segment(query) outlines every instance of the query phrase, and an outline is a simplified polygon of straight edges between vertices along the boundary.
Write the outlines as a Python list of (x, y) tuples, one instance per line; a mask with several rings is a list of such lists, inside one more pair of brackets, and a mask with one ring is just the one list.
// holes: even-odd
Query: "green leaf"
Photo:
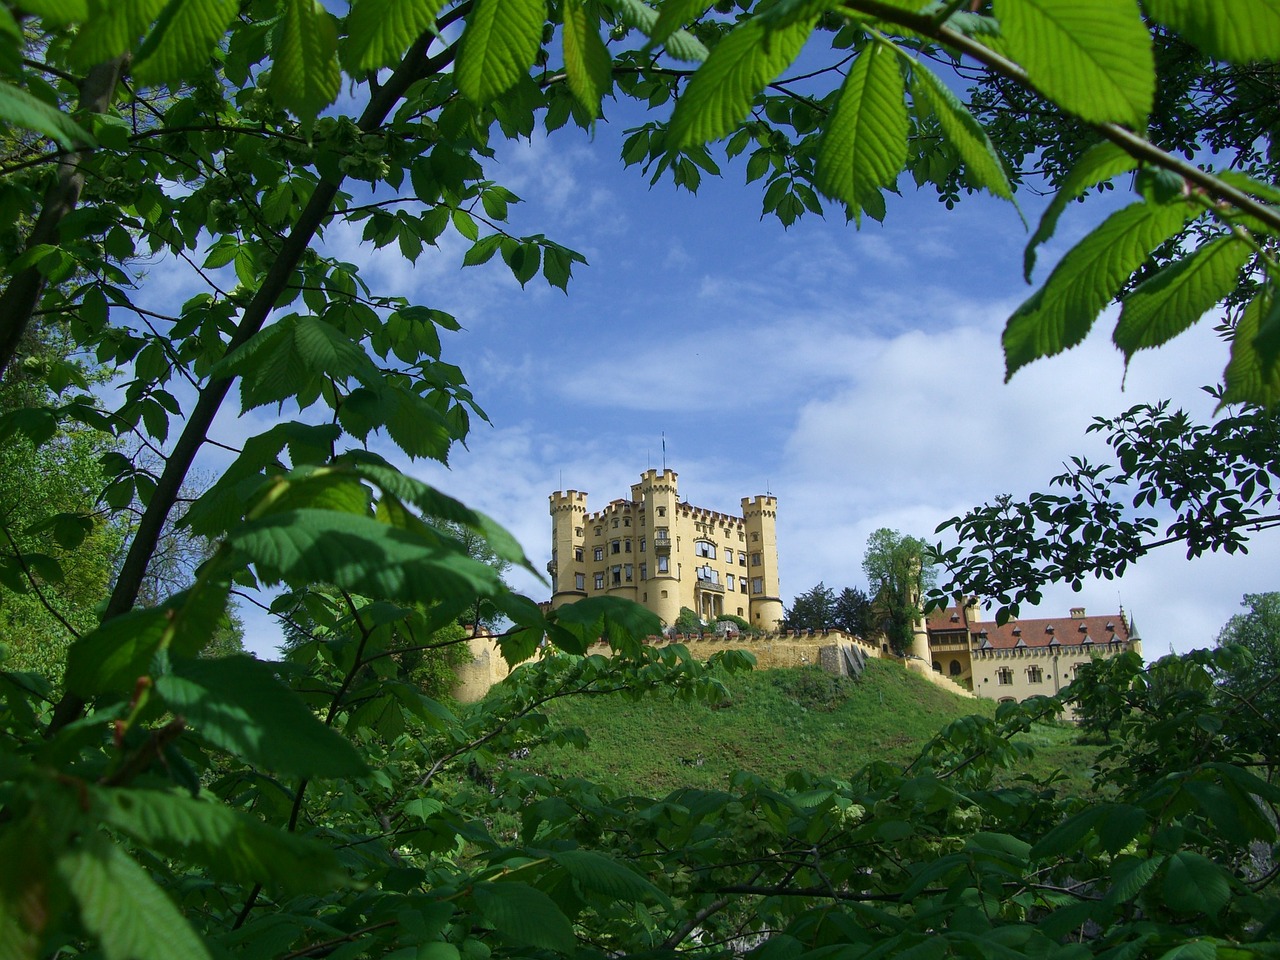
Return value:
[(1280, 359), (1280, 298), (1275, 297), (1274, 293), (1269, 297), (1270, 305), (1260, 322), (1253, 344), (1263, 367), (1268, 369), (1275, 367), (1277, 359)]
[(671, 909), (670, 901), (657, 887), (625, 865), (603, 854), (585, 850), (566, 850), (551, 854), (552, 859), (565, 868), (587, 893), (601, 893), (615, 900), (629, 901), (656, 900), (666, 908)]
[(320, 111), (335, 100), (340, 87), (341, 75), (337, 58), (337, 27), (334, 18), (314, 0), (281, 0), (282, 12), (272, 36), (273, 65), (267, 91), (279, 105), (290, 110), (306, 125), (313, 121)]
[(1003, 337), (1006, 360), (1006, 381), (1021, 367), (1038, 358), (1054, 355), (1082, 341), (1101, 310), (1109, 304), (1129, 276), (1145, 262), (1151, 251), (1178, 232), (1195, 210), (1183, 203), (1165, 205), (1137, 203), (1115, 212), (1064, 256), (1041, 289), (1015, 311), (1007, 323)]
[(368, 772), (365, 764), (350, 742), (320, 722), (296, 694), (277, 680), (270, 665), (247, 656), (237, 655), (219, 659), (175, 660), (171, 673), (156, 679), (156, 690), (175, 714), (182, 715), (210, 742), (250, 762), (281, 773), (310, 777), (359, 777)]
[(1150, 16), (1181, 34), (1183, 38), (1210, 56), (1240, 63), (1275, 60), (1280, 49), (1280, 7), (1270, 0), (1215, 0), (1211, 3), (1200, 0), (1144, 0), (1144, 7)]
[(593, 118), (599, 116), (602, 98), (612, 87), (612, 58), (600, 37), (597, 19), (589, 16), (581, 0), (565, 0), (563, 11), (563, 50), (569, 86), (575, 97)]
[(99, 941), (106, 960), (169, 960), (176, 956), (208, 960), (209, 954), (204, 944), (175, 906), (142, 868), (103, 835), (95, 833), (61, 853), (55, 868), (74, 898), (83, 927)]
[(85, 21), (89, 16), (88, 0), (24, 0), (18, 5), (24, 10), (40, 17), (50, 26), (61, 26)]
[(168, 83), (182, 79), (197, 71), (207, 71), (211, 52), (224, 35), (228, 26), (239, 10), (238, 0), (170, 0), (155, 26), (140, 48), (132, 73), (134, 79), (143, 84)]
[(205, 580), (170, 598), (163, 606), (149, 610), (135, 610), (111, 619), (73, 643), (68, 654), (66, 681), (69, 690), (86, 699), (105, 693), (125, 693), (133, 689), (139, 678), (150, 674), (154, 655), (166, 641), (176, 654), (192, 657), (205, 646), (225, 617), (230, 585), (226, 581)]
[(912, 61), (911, 72), (913, 98), (926, 102), (937, 118), (944, 134), (959, 154), (969, 172), (979, 184), (995, 195), (1012, 201), (1013, 193), (1006, 172), (985, 130), (959, 100), (934, 73), (918, 61)]
[(409, 46), (425, 31), (432, 28), (437, 15), (445, 0), (354, 0), (346, 20), (347, 36), (341, 51), (343, 63), (352, 74), (397, 64)]
[(1061, 215), (1071, 201), (1084, 194), (1087, 190), (1120, 174), (1135, 169), (1137, 165), (1136, 159), (1116, 145), (1106, 141), (1093, 146), (1081, 157), (1068, 173), (1051, 203), (1044, 213), (1024, 252), (1024, 276), (1029, 284), (1036, 260), (1037, 248), (1051, 238)]
[(546, 16), (546, 0), (476, 0), (461, 39), (456, 71), (458, 89), (467, 98), (478, 104), (487, 103), (511, 87), (532, 65), (540, 47), (543, 26)]
[(661, 45), (675, 32), (686, 25), (709, 6), (707, 0), (666, 0), (659, 9), (658, 16), (648, 34), (653, 45)]
[[(559, 636), (553, 638), (559, 646), (571, 652), (583, 652), (587, 646), (604, 638), (616, 645), (624, 647), (635, 644), (644, 637), (658, 635), (661, 631), (661, 619), (640, 604), (618, 598), (602, 596), (586, 599), (559, 607), (552, 614), (553, 622), (562, 629)], [(566, 631), (577, 641), (573, 646), (564, 645)]]
[(1151, 109), (1155, 90), (1154, 58), (1150, 36), (1135, 0), (995, 0), (994, 8), (1008, 53), (1024, 67), (1032, 83), (1059, 106), (1087, 121), (1096, 123), (1117, 122), (1143, 128)]
[(815, 186), (829, 196), (859, 207), (868, 191), (893, 186), (907, 159), (908, 116), (905, 103), (903, 78), (894, 52), (878, 43), (867, 47), (857, 59), (843, 85), (818, 147)]
[(756, 95), (795, 59), (812, 30), (812, 21), (805, 21), (771, 31), (757, 18), (741, 24), (716, 45), (704, 64), (697, 70), (673, 112), (668, 131), (668, 147), (677, 150), (699, 145), (727, 135), (745, 118)]
[(1230, 884), (1222, 868), (1209, 859), (1195, 852), (1183, 850), (1169, 857), (1162, 888), (1166, 905), (1176, 912), (1188, 914), (1204, 913), (1212, 915), (1221, 910), (1231, 898)]
[(0, 81), (0, 120), (48, 136), (68, 151), (79, 145), (96, 146), (94, 138), (66, 114), (6, 81)]
[(331, 849), (311, 839), (270, 826), (246, 814), (214, 802), (159, 790), (94, 789), (95, 805), (105, 824), (146, 846), (206, 867), (214, 878), (248, 886), (258, 882), (278, 886), (289, 892), (332, 891), (350, 882)]
[(110, 3), (94, 4), (94, 14), (90, 24), (78, 32), (68, 52), (73, 65), (80, 69), (86, 70), (126, 52), (154, 21), (167, 0), (114, 0)]
[(384, 524), (370, 518), (318, 510), (294, 510), (243, 524), (229, 535), (229, 544), (245, 553), (257, 567), (259, 577), (268, 584), (283, 582), (296, 587), (324, 581), (373, 598), (425, 604), (464, 595), (490, 595), (498, 589), (498, 575), (491, 567), (467, 556), (457, 545)]
[(1107, 903), (1113, 906), (1129, 902), (1134, 899), (1154, 876), (1165, 861), (1165, 857), (1160, 854), (1150, 858), (1123, 856), (1116, 859), (1112, 873), (1112, 886), (1106, 895)]
[(1220, 405), (1239, 402), (1251, 403), (1268, 409), (1280, 402), (1280, 363), (1274, 354), (1268, 363), (1257, 348), (1264, 316), (1273, 318), (1276, 311), (1275, 299), (1267, 287), (1245, 306), (1232, 339), (1231, 358), (1224, 372), (1225, 391)]
[(1173, 262), (1142, 283), (1124, 299), (1121, 314), (1113, 335), (1113, 341), (1129, 359), (1138, 350), (1162, 345), (1195, 323), (1210, 309), (1235, 289), (1240, 270), (1252, 255), (1252, 250), (1234, 235), (1227, 235), (1204, 244), (1189, 255)]
[[(637, 29), (651, 37), (660, 14), (641, 0), (605, 0), (626, 25)], [(694, 36), (686, 30), (675, 30), (665, 41), (666, 53), (676, 60), (688, 62), (701, 62), (706, 60), (709, 55), (707, 48)]]
[(551, 898), (535, 888), (520, 882), (476, 883), (473, 891), (478, 913), (500, 933), (522, 944), (567, 953), (573, 952), (577, 945), (570, 922)]

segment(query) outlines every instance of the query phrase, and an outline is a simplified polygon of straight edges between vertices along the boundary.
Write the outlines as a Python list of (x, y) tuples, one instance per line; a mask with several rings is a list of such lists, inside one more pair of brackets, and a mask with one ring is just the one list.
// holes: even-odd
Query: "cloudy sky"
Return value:
[[(1099, 452), (1100, 441), (1083, 433), (1094, 415), (1112, 416), (1134, 404), (1168, 398), (1208, 418), (1213, 406), (1197, 388), (1218, 380), (1227, 355), (1205, 324), (1165, 348), (1139, 357), (1126, 376), (1104, 323), (1082, 347), (1025, 369), (1005, 386), (999, 337), (1006, 315), (1031, 292), (1020, 277), (1026, 230), (1012, 205), (986, 197), (967, 198), (952, 212), (905, 178), (884, 225), (808, 217), (789, 229), (759, 216), (761, 185), (744, 185), (741, 164), (729, 164), (723, 180), (707, 179), (696, 197), (623, 167), (618, 157), (626, 120), (616, 116), (590, 134), (569, 130), (502, 148), (492, 176), (526, 201), (513, 208), (513, 232), (541, 233), (587, 256), (565, 294), (537, 279), (522, 291), (500, 260), (462, 269), (463, 242), (450, 235), (413, 265), (359, 241), (359, 228), (329, 231), (329, 251), (362, 265), (371, 286), (456, 314), (465, 329), (446, 338), (445, 358), (460, 365), (493, 425), (477, 424), (466, 448), (457, 450), (448, 468), (418, 462), (408, 468), (509, 526), (540, 570), (551, 554), (547, 495), (557, 488), (587, 490), (596, 509), (623, 495), (646, 468), (665, 462), (679, 473), (682, 495), (692, 503), (733, 513), (741, 497), (769, 492), (779, 499), (778, 535), (784, 600), (817, 584), (865, 586), (860, 564), (867, 535), (880, 526), (930, 538), (938, 523), (999, 494), (1041, 491), (1070, 455)], [(1191, 563), (1173, 546), (1144, 559), (1121, 580), (1050, 590), (1041, 609), (1023, 615), (1060, 616), (1072, 604), (1108, 614), (1123, 605), (1141, 629), (1149, 656), (1210, 643), (1245, 593), (1276, 589), (1280, 539), (1273, 534), (1244, 558), (1214, 557)], [(1072, 206), (1056, 240), (1042, 255), (1038, 282), (1066, 245), (1105, 215), (1101, 202)], [(249, 645), (269, 654), (277, 635), (251, 614)], [(550, 593), (546, 584), (518, 573), (515, 586), (540, 600)], [(228, 440), (264, 424), (255, 419), (219, 425)], [(1021, 194), (1024, 214), (1033, 225), (1045, 201)]]

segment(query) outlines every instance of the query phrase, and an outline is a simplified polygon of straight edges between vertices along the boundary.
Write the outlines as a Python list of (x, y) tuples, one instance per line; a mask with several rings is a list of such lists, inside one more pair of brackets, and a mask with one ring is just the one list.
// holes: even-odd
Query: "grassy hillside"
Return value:
[[(680, 786), (723, 787), (731, 773), (744, 769), (778, 782), (790, 771), (802, 769), (845, 777), (874, 758), (904, 763), (914, 757), (921, 745), (949, 721), (968, 714), (995, 715), (993, 701), (957, 697), (892, 663), (872, 660), (861, 681), (830, 676), (815, 668), (759, 671), (727, 678), (730, 697), (718, 704), (686, 703), (655, 696), (637, 703), (612, 696), (558, 703), (550, 711), (556, 724), (582, 727), (592, 739), (589, 749), (541, 748), (524, 763), (541, 772), (581, 776), (621, 791), (660, 794)], [(1047, 727), (1030, 734), (1041, 754), (1033, 772), (1046, 772), (1062, 765), (1070, 769), (1076, 786), (1094, 751), (1074, 746), (1072, 729)]]

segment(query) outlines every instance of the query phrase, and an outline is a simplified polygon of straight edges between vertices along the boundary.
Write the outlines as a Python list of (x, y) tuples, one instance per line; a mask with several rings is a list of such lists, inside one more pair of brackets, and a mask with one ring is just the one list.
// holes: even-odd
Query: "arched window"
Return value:
[(933, 670), (941, 675), (942, 670), (941, 666), (939, 662), (935, 660), (932, 664)]
[(959, 661), (955, 659), (950, 661), (949, 668), (949, 675), (953, 677), (960, 676), (962, 672), (962, 667)]

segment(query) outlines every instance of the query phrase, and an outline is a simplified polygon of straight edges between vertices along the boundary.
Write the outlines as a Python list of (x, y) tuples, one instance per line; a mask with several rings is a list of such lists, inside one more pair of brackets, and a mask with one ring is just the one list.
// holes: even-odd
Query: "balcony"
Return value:
[(655, 538), (652, 542), (654, 552), (661, 555), (669, 555), (671, 551), (671, 543), (670, 539), (659, 539)]
[(723, 594), (725, 591), (724, 585), (720, 583), (707, 580), (699, 579), (696, 584), (696, 589), (706, 592), (719, 593)]

